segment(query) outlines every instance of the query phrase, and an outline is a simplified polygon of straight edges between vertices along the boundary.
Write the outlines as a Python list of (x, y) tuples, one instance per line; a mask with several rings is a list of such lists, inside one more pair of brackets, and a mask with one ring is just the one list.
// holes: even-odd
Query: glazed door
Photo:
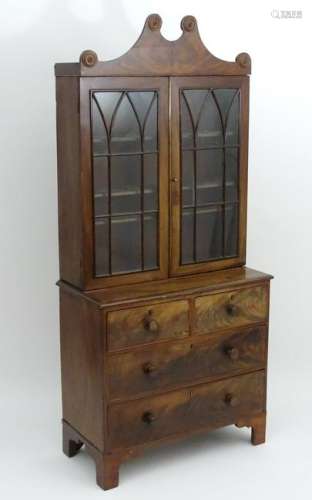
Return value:
[(248, 79), (243, 77), (171, 77), (171, 250), (171, 275), (187, 274), (231, 267), (245, 263), (247, 164), (248, 142)]
[(108, 78), (83, 79), (81, 93), (83, 140), (82, 148), (83, 166), (88, 188), (83, 191), (91, 193), (86, 201), (85, 222), (85, 242), (87, 266), (88, 286), (98, 287), (113, 284), (129, 283), (168, 276), (168, 83), (168, 78)]

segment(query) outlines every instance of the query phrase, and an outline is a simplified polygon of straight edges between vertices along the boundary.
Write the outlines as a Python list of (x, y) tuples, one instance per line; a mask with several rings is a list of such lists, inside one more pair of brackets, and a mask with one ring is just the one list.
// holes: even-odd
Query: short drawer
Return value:
[(108, 346), (109, 350), (115, 350), (138, 344), (142, 344), (170, 338), (182, 338), (189, 335), (189, 308), (188, 301), (174, 301), (167, 303), (155, 304), (146, 306), (109, 312), (107, 321), (108, 327)]
[(261, 286), (229, 292), (200, 297), (195, 300), (196, 320), (196, 330), (200, 333), (212, 333), (216, 330), (241, 326), (263, 321), (267, 320), (268, 310), (268, 288)]
[(152, 398), (147, 398), (126, 403), (115, 403), (109, 409), (109, 431), (110, 447), (114, 448), (137, 445), (156, 440), (172, 435), (203, 427), (209, 427), (214, 428), (235, 423), (239, 418), (259, 413), (265, 409), (265, 379), (264, 372), (260, 371), (254, 373), (228, 379), (221, 381), (198, 385), (191, 389), (176, 391)]
[(189, 340), (167, 344), (157, 348), (147, 348), (121, 354), (110, 355), (108, 359), (108, 379), (110, 398), (126, 399), (130, 396), (134, 396), (151, 391), (174, 388), (182, 384), (192, 383), (196, 379), (213, 377), (230, 376), (240, 373), (264, 368), (266, 360), (267, 327), (255, 327), (224, 334), (219, 338), (214, 337), (203, 341), (203, 337), (194, 342)]

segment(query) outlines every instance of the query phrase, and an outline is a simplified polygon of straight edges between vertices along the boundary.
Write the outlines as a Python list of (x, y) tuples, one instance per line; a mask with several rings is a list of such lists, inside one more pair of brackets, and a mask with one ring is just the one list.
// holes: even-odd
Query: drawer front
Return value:
[(147, 343), (163, 339), (174, 338), (181, 338), (186, 337), (189, 333), (189, 306), (187, 301), (175, 301), (168, 303), (156, 304), (124, 310), (108, 312), (108, 342), (109, 350), (119, 349), (134, 345)]
[(202, 338), (193, 343), (189, 340), (185, 342), (178, 342), (163, 346), (158, 346), (157, 350), (149, 348), (138, 351), (115, 355), (111, 355), (108, 360), (108, 374), (110, 398), (125, 398), (158, 389), (169, 389), (183, 383), (190, 383), (194, 380), (202, 378), (225, 376), (231, 376), (244, 371), (249, 371), (264, 368), (266, 359), (266, 353), (267, 331), (266, 327), (255, 327), (222, 335), (221, 338), (213, 338), (203, 342)]
[(235, 423), (238, 418), (262, 412), (265, 408), (265, 377), (263, 371), (206, 384), (202, 384), (187, 390), (182, 390), (151, 398), (147, 398), (126, 403), (113, 404), (109, 409), (109, 436), (111, 448), (133, 446), (160, 439), (175, 434), (202, 427), (209, 427), (214, 428)]
[(265, 321), (268, 313), (268, 291), (266, 287), (260, 286), (230, 292), (200, 297), (195, 300), (196, 318), (196, 328), (199, 333), (208, 333), (213, 332), (219, 329), (237, 327), (257, 322)]

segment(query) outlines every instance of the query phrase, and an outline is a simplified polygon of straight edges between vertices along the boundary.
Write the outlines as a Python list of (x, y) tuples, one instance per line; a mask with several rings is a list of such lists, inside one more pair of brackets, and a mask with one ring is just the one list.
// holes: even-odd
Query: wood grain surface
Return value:
[(229, 328), (241, 326), (263, 321), (267, 320), (268, 310), (268, 291), (266, 287), (259, 286), (236, 291), (200, 297), (195, 300), (196, 318), (196, 330), (200, 333), (206, 333), (213, 332), (219, 329)]
[(264, 410), (265, 400), (265, 381), (264, 372), (256, 372), (251, 374), (240, 376), (221, 381), (209, 383), (151, 398), (147, 398), (126, 403), (113, 404), (109, 409), (110, 445), (114, 448), (130, 446), (159, 439), (174, 433), (183, 432), (192, 427), (197, 428), (210, 424), (214, 426), (221, 426), (236, 422), (246, 414), (250, 415), (258, 413)]
[(107, 319), (108, 327), (108, 342), (109, 350), (113, 350), (132, 345), (146, 343), (161, 339), (186, 337), (189, 333), (189, 306), (187, 301), (175, 301), (167, 303), (150, 305), (136, 308), (110, 312)]
[(212, 378), (235, 375), (235, 374), (264, 368), (266, 360), (266, 348), (267, 332), (266, 327), (254, 327), (226, 334), (203, 342), (201, 338), (195, 341), (188, 339), (182, 342), (176, 342), (160, 346), (156, 349), (152, 347), (116, 355), (111, 355), (108, 360), (107, 371), (110, 399), (118, 398), (124, 399), (157, 390), (167, 390), (178, 386), (182, 384), (193, 383), (202, 378)]

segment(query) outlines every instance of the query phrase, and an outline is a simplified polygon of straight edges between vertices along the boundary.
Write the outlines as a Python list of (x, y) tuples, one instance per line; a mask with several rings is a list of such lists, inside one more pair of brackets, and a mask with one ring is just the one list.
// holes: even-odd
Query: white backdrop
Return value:
[[(284, 488), (284, 498), (292, 498), (307, 487), (311, 462), (308, 452), (312, 445), (309, 412), (311, 408), (311, 284), (312, 209), (311, 88), (311, 35), (312, 29), (311, 2), (300, 0), (278, 4), (273, 0), (256, 3), (241, 0), (231, 1), (105, 0), (2, 0), (0, 8), (0, 58), (1, 64), (0, 139), (1, 306), (1, 332), (0, 371), (1, 379), (0, 418), (3, 434), (0, 488), (11, 498), (23, 496), (60, 495), (76, 498), (102, 494), (95, 486), (93, 462), (84, 454), (70, 461), (60, 454), (60, 389), (58, 323), (58, 291), (54, 284), (58, 277), (56, 160), (54, 62), (77, 61), (83, 49), (93, 48), (102, 60), (118, 57), (136, 41), (147, 15), (155, 11), (163, 17), (162, 33), (171, 40), (180, 36), (180, 19), (188, 13), (197, 16), (202, 40), (212, 53), (221, 58), (232, 61), (239, 52), (247, 51), (252, 59), (250, 115), (249, 188), (247, 260), (249, 266), (273, 274), (271, 305), (269, 404), (269, 433), (267, 445), (255, 449), (246, 445), (248, 431), (224, 430), (190, 443), (175, 446), (124, 466), (121, 470), (121, 487), (106, 494), (122, 498), (135, 494), (140, 500), (147, 492), (152, 500), (170, 488), (183, 499), (194, 493), (203, 496), (212, 492), (215, 498), (233, 497), (233, 481), (237, 483), (237, 494), (244, 493), (257, 498), (274, 496), (277, 487)], [(302, 19), (277, 19), (271, 16), (272, 9), (302, 10)], [(299, 462), (295, 465), (287, 458), (295, 453)], [(260, 475), (255, 480), (254, 469)], [(223, 477), (225, 466), (227, 481)]]

